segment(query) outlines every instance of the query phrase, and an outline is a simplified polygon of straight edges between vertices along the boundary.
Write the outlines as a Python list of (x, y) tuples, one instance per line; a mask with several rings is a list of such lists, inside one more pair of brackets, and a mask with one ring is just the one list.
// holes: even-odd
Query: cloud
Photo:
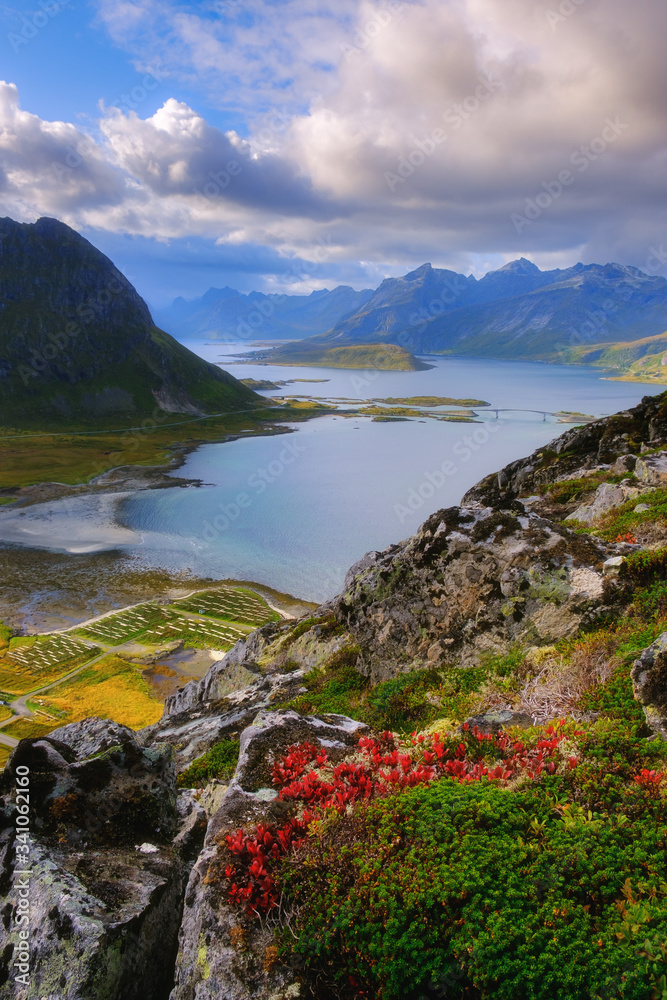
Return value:
[[(318, 239), (326, 241), (329, 261), (431, 262), (451, 266), (523, 254), (540, 260), (613, 259), (643, 265), (653, 245), (664, 245), (667, 226), (667, 68), (661, 46), (667, 27), (667, 8), (649, 0), (635, 0), (630, 19), (623, 0), (517, 0), (381, 0), (290, 0), (216, 0), (198, 7), (163, 0), (98, 0), (98, 16), (115, 42), (134, 55), (139, 69), (155, 68), (174, 89), (196, 82), (213, 106), (231, 108), (246, 121), (244, 129), (222, 131), (176, 96), (145, 120), (133, 111), (106, 109), (92, 140), (68, 123), (44, 121), (19, 109), (16, 87), (0, 87), (0, 195), (7, 211), (57, 214), (72, 224), (166, 239), (199, 236), (226, 246), (264, 245), (285, 258), (311, 255)], [(52, 163), (67, 163), (68, 148), (83, 160), (57, 181)]]

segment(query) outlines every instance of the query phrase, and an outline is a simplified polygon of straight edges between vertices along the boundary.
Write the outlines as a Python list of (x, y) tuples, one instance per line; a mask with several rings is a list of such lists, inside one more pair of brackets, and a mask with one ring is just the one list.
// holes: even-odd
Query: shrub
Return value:
[[(332, 995), (404, 1000), (422, 995), (501, 1000), (550, 1000), (554, 995), (573, 1000), (607, 997), (648, 1000), (654, 995), (647, 964), (656, 984), (667, 967), (660, 946), (667, 930), (665, 831), (654, 822), (630, 825), (624, 816), (596, 816), (569, 804), (558, 805), (539, 785), (513, 792), (490, 782), (467, 784), (439, 781), (369, 805), (363, 813), (345, 819), (306, 846), (303, 853), (283, 862), (282, 887), (298, 910), (295, 948), (320, 984), (327, 983)], [(654, 900), (641, 937), (627, 942), (618, 938), (619, 911), (625, 885), (640, 886)]]

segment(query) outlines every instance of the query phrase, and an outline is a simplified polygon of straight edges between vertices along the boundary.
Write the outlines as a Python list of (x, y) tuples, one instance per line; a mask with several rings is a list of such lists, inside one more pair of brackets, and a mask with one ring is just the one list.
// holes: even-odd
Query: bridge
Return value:
[(486, 407), (482, 412), (493, 412), (497, 420), (501, 412), (524, 412), (537, 414), (542, 416), (544, 423), (548, 417), (571, 417), (574, 422), (584, 422), (592, 420), (596, 418), (587, 415), (562, 411), (553, 412), (534, 409), (516, 408), (504, 408)]

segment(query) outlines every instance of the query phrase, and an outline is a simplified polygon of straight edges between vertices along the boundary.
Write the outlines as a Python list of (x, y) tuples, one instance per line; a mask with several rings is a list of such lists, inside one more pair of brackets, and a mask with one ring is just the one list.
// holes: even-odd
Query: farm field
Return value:
[[(97, 647), (78, 643), (69, 657), (50, 662), (42, 657), (41, 648), (47, 642), (31, 637), (22, 645), (14, 646), (14, 643), (21, 643), (20, 639), (12, 639), (9, 648), (0, 652), (0, 700), (10, 700), (57, 680), (101, 653)], [(21, 650), (21, 660), (17, 659), (14, 654), (15, 648)]]
[(226, 588), (213, 591), (204, 591), (184, 600), (175, 602), (174, 607), (185, 611), (218, 619), (246, 623), (255, 627), (279, 620), (280, 616), (268, 606), (264, 600), (250, 590), (238, 588)]
[[(191, 650), (211, 650), (222, 654), (260, 625), (280, 619), (280, 615), (249, 588), (227, 586), (203, 591), (171, 603), (148, 601), (92, 621), (70, 631), (38, 636), (6, 636), (0, 652), (0, 701), (11, 702), (31, 692), (35, 693), (24, 703), (33, 716), (16, 718), (3, 728), (3, 733), (17, 740), (42, 735), (63, 724), (96, 715), (136, 728), (152, 724), (162, 715), (162, 699), (151, 682), (153, 674), (176, 677), (166, 659), (181, 645)], [(0, 723), (12, 718), (10, 705), (0, 705)]]
[(63, 725), (93, 716), (111, 719), (134, 730), (153, 724), (162, 716), (163, 703), (153, 696), (149, 685), (142, 676), (142, 669), (115, 655), (111, 655), (86, 668), (74, 677), (63, 682), (39, 697), (39, 707), (57, 717), (56, 725)]

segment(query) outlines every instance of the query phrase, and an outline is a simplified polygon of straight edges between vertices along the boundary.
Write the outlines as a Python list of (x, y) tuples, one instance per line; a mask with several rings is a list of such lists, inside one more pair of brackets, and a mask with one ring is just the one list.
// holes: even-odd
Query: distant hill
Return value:
[(654, 336), (633, 341), (620, 342), (609, 345), (603, 344), (576, 348), (572, 353), (572, 361), (579, 363), (596, 365), (617, 372), (621, 375), (643, 380), (654, 379), (667, 380), (667, 332)]
[(543, 272), (524, 257), (478, 279), (424, 265), (402, 277), (386, 279), (359, 310), (338, 322), (326, 334), (309, 339), (309, 343), (320, 348), (383, 342), (396, 343), (417, 354), (439, 354), (535, 360), (563, 360), (573, 345), (634, 340), (656, 335), (667, 329), (667, 279), (644, 274), (638, 268), (614, 264), (577, 266)]
[(109, 425), (109, 421), (129, 425), (159, 409), (172, 413), (204, 414), (255, 406), (260, 397), (225, 372), (195, 355), (156, 327), (144, 301), (110, 260), (70, 227), (46, 217), (33, 224), (21, 224), (7, 218), (0, 220), (0, 422), (6, 426), (41, 425), (48, 423)]
[(328, 349), (307, 347), (302, 346), (309, 342), (297, 341), (282, 346), (271, 352), (271, 363), (289, 366), (313, 366), (350, 369), (364, 369), (414, 371), (430, 370), (433, 366), (425, 363), (400, 346), (389, 344), (357, 345), (333, 347)]
[(328, 331), (344, 317), (359, 310), (374, 292), (370, 289), (357, 291), (348, 286), (339, 286), (331, 290), (317, 290), (308, 295), (281, 295), (256, 292), (244, 294), (227, 287), (221, 289), (211, 288), (201, 298), (188, 301), (179, 296), (170, 306), (155, 311), (155, 317), (161, 326), (180, 339), (227, 339), (243, 341), (302, 338)]

